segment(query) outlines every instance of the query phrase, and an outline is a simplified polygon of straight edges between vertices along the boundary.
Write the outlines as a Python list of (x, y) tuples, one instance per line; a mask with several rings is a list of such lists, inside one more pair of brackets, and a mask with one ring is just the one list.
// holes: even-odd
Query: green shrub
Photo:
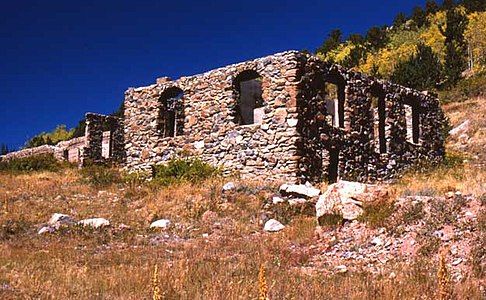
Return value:
[(65, 167), (69, 164), (64, 164), (60, 162), (51, 154), (42, 154), (33, 156), (21, 158), (17, 158), (6, 161), (0, 161), (0, 171), (15, 172), (21, 172), (44, 171), (57, 171), (64, 167)]
[(166, 186), (175, 183), (186, 182), (197, 183), (212, 177), (217, 176), (221, 173), (219, 169), (212, 166), (198, 159), (175, 159), (170, 161), (167, 165), (159, 165), (153, 167), (154, 175), (153, 181), (154, 183)]
[(375, 203), (365, 203), (363, 207), (363, 214), (358, 217), (357, 221), (366, 223), (373, 228), (384, 227), (390, 217), (394, 211), (394, 203), (388, 199), (379, 201)]
[(341, 226), (344, 222), (343, 216), (340, 214), (334, 213), (336, 214), (326, 214), (318, 218), (318, 224), (321, 226), (326, 226), (334, 228), (335, 227)]
[(123, 181), (120, 172), (115, 168), (109, 166), (99, 165), (92, 165), (82, 168), (80, 171), (84, 181), (89, 184), (98, 187), (103, 187), (108, 186), (114, 184), (122, 183)]
[(17, 220), (13, 220), (9, 219), (4, 222), (0, 224), (0, 241), (4, 241), (13, 238), (17, 237), (25, 233), (31, 228), (32, 228), (32, 224), (23, 219)]

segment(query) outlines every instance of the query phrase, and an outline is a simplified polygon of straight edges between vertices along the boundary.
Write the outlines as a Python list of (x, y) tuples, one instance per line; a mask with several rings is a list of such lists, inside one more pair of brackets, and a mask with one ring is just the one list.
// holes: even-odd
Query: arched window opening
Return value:
[(262, 123), (264, 114), (262, 92), (262, 78), (255, 70), (246, 70), (237, 75), (233, 83), (237, 101), (234, 114), (235, 122), (241, 125), (255, 124)]
[(386, 145), (386, 129), (385, 125), (386, 117), (385, 94), (382, 90), (378, 89), (372, 89), (371, 94), (371, 110), (373, 117), (373, 138), (375, 146), (375, 151), (378, 153), (386, 153), (387, 150)]
[(417, 100), (410, 98), (406, 98), (404, 102), (405, 117), (406, 125), (406, 140), (412, 143), (418, 144), (420, 140), (420, 117), (419, 104)]
[(158, 129), (160, 134), (162, 138), (169, 137), (174, 137), (183, 134), (183, 123), (184, 119), (183, 100), (183, 91), (179, 88), (173, 87), (169, 88), (163, 92), (159, 99), (160, 109), (159, 107)]

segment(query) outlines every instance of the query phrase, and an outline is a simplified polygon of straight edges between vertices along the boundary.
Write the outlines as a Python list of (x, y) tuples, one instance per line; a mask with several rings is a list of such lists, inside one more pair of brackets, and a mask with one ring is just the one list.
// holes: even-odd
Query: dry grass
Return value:
[[(0, 174), (0, 196), (9, 200), (9, 212), (0, 215), (0, 229), (9, 224), (11, 231), (0, 239), (0, 298), (11, 299), (51, 298), (62, 299), (148, 299), (153, 297), (153, 283), (154, 265), (158, 265), (157, 280), (161, 299), (254, 299), (259, 297), (258, 269), (263, 262), (266, 267), (266, 280), (269, 299), (340, 299), (344, 294), (350, 299), (433, 299), (436, 289), (435, 268), (419, 269), (415, 267), (400, 267), (397, 278), (373, 276), (365, 272), (327, 276), (304, 272), (312, 252), (310, 247), (316, 240), (314, 233), (316, 221), (313, 217), (297, 217), (281, 232), (274, 234), (263, 234), (258, 221), (262, 200), (269, 192), (264, 189), (258, 189), (256, 184), (248, 184), (238, 192), (227, 195), (221, 193), (222, 182), (215, 180), (196, 186), (180, 185), (158, 190), (143, 186), (122, 187), (110, 186), (102, 191), (82, 184), (75, 170), (67, 170), (62, 173), (38, 173), (16, 176)], [(78, 219), (95, 216), (108, 218), (113, 224), (112, 228), (97, 231), (69, 230), (46, 236), (38, 236), (36, 230), (55, 212), (67, 213)], [(166, 232), (155, 232), (148, 229), (151, 220), (158, 217), (170, 219), (174, 225)], [(480, 299), (479, 289), (467, 281), (456, 286), (461, 295)], [(209, 222), (201, 216), (207, 210), (215, 211), (217, 218)], [(116, 230), (120, 222), (130, 226), (128, 231)]]
[(451, 191), (460, 191), (464, 194), (471, 194), (479, 197), (486, 192), (486, 170), (479, 166), (468, 164), (462, 164), (451, 168), (447, 167), (441, 167), (424, 172), (408, 172), (395, 186), (397, 194), (406, 195), (420, 195), (427, 196), (442, 195), (446, 192)]
[(453, 128), (469, 119), (470, 125), (466, 135), (470, 138), (465, 140), (458, 137), (448, 137), (446, 145), (446, 150), (450, 159), (454, 160), (462, 160), (463, 162), (453, 166), (443, 165), (438, 168), (424, 172), (409, 172), (397, 186), (399, 192), (429, 195), (441, 194), (448, 191), (460, 191), (464, 194), (472, 194), (479, 197), (486, 193), (486, 145), (486, 99), (482, 98), (475, 98), (467, 101), (456, 103), (451, 103), (444, 106), (444, 110)]
[[(430, 260), (389, 267), (395, 272), (396, 276), (368, 274), (366, 270), (329, 276), (308, 271), (313, 244), (317, 242), (314, 218), (304, 216), (293, 219), (282, 232), (271, 234), (261, 232), (260, 215), (261, 204), (273, 191), (262, 183), (240, 182), (238, 192), (225, 194), (221, 192), (222, 181), (215, 179), (197, 185), (181, 184), (159, 189), (144, 185), (109, 185), (102, 190), (82, 183), (77, 170), (68, 169), (55, 173), (44, 172), (20, 175), (0, 174), (0, 199), (2, 206), (0, 219), (0, 299), (151, 299), (154, 295), (154, 266), (157, 265), (157, 286), (160, 299), (256, 299), (259, 295), (259, 267), (264, 263), (268, 299), (436, 299), (438, 284), (437, 272), (438, 264)], [(411, 194), (440, 194), (452, 190), (480, 196), (485, 193), (486, 172), (476, 164), (466, 164), (450, 168), (444, 167), (430, 172), (408, 174), (393, 188), (392, 195)], [(111, 228), (100, 230), (63, 230), (51, 235), (39, 236), (36, 231), (56, 212), (69, 214), (76, 219), (91, 217), (104, 217), (113, 222)], [(453, 125), (465, 117), (473, 118), (474, 136), (484, 129), (484, 120), (474, 114), (483, 103), (471, 101), (447, 107)], [(456, 299), (482, 299), (482, 295), (475, 276), (452, 286)], [(148, 230), (150, 222), (158, 218), (168, 218), (173, 224), (166, 232)], [(370, 211), (368, 221), (380, 223), (389, 212), (385, 210)], [(120, 230), (116, 227), (122, 223), (128, 225), (130, 230)], [(484, 257), (484, 250), (478, 249), (477, 259)], [(211, 219), (204, 217), (209, 210), (214, 213)]]

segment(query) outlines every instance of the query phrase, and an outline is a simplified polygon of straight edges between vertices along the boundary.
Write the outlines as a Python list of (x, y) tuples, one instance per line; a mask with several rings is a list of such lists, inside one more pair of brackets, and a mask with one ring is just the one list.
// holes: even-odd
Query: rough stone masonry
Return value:
[[(154, 165), (166, 163), (173, 158), (182, 156), (197, 157), (212, 165), (222, 167), (225, 175), (236, 174), (249, 179), (295, 182), (335, 181), (339, 178), (352, 181), (371, 182), (393, 178), (418, 161), (438, 162), (445, 156), (443, 132), (447, 123), (436, 95), (429, 92), (422, 92), (370, 77), (322, 61), (314, 56), (296, 51), (289, 51), (220, 68), (201, 74), (172, 80), (167, 77), (158, 78), (156, 83), (146, 87), (130, 88), (125, 92), (124, 119), (87, 113), (87, 123), (84, 143), (78, 153), (82, 162), (115, 161), (129, 171), (151, 171)], [(72, 149), (64, 149), (66, 159)]]
[(364, 182), (371, 182), (395, 177), (407, 167), (422, 159), (434, 162), (440, 161), (444, 155), (444, 128), (446, 121), (435, 94), (415, 90), (346, 70), (339, 66), (326, 63), (313, 56), (296, 51), (289, 51), (213, 70), (199, 75), (184, 77), (173, 81), (168, 78), (160, 78), (154, 85), (128, 89), (125, 94), (125, 108), (124, 133), (126, 158), (124, 164), (128, 170), (150, 170), (152, 165), (164, 163), (183, 152), (217, 166), (222, 166), (227, 174), (234, 173), (246, 178), (260, 178), (298, 182), (334, 181), (338, 178)]

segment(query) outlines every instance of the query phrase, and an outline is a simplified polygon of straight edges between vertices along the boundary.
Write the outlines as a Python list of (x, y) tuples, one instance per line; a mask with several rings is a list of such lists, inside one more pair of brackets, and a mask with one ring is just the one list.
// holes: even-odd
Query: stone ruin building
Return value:
[(166, 77), (157, 79), (156, 83), (148, 86), (128, 89), (125, 94), (123, 119), (90, 113), (86, 115), (87, 124), (85, 138), (60, 143), (51, 151), (61, 158), (82, 163), (89, 162), (115, 161), (129, 171), (151, 171), (153, 166), (182, 155), (197, 157), (214, 166), (221, 166), (225, 174), (238, 174), (245, 178), (254, 178), (278, 181), (304, 182), (335, 181), (339, 178), (353, 181), (370, 182), (394, 178), (419, 160), (440, 161), (445, 154), (443, 134), (446, 122), (436, 94), (422, 92), (370, 77), (322, 61), (314, 56), (296, 51), (289, 51), (216, 69), (202, 74), (172, 80)]

